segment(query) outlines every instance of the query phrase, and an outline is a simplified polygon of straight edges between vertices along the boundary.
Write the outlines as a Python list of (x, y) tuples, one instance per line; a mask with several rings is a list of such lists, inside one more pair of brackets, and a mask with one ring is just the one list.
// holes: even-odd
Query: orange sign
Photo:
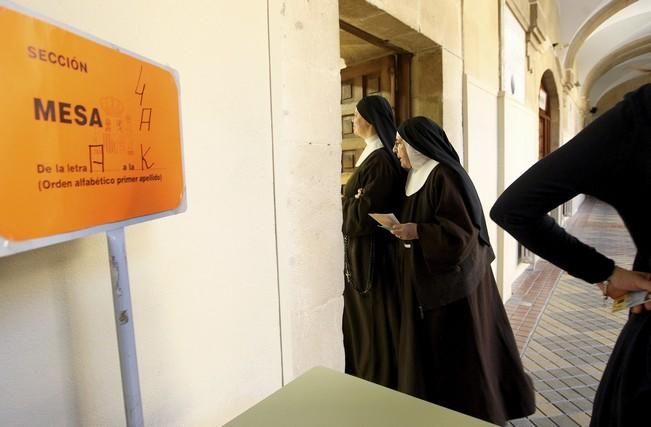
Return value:
[(175, 77), (172, 71), (49, 23), (0, 5), (0, 237), (13, 242), (41, 238), (177, 209), (183, 202), (184, 196), (178, 91)]

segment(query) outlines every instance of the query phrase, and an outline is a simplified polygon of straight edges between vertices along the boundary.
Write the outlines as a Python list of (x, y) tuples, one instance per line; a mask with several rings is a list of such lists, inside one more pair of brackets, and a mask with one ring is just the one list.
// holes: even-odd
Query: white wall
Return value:
[[(561, 130), (561, 145), (563, 145), (574, 137), (583, 127), (582, 123), (583, 121), (583, 116), (579, 107), (575, 103), (571, 97), (567, 96), (565, 99), (565, 108), (563, 112), (565, 116), (564, 125)], [(585, 200), (585, 195), (581, 194), (571, 200), (571, 214), (573, 215), (577, 213), (581, 205)]]
[(446, 49), (442, 49), (442, 59), (443, 89), (442, 98), (443, 110), (442, 125), (450, 141), (458, 152), (461, 162), (464, 163), (465, 155), (464, 148), (463, 105), (463, 89), (464, 85), (463, 60)]
[(464, 83), (465, 100), (464, 105), (464, 131), (467, 135), (464, 139), (466, 143), (464, 165), (476, 188), (484, 210), (491, 242), (495, 244), (497, 236), (497, 227), (489, 215), (490, 209), (497, 197), (498, 164), (497, 151), (498, 146), (497, 111), (497, 89), (483, 87), (479, 82), (466, 75)]
[(522, 103), (525, 103), (525, 93), (526, 47), (525, 32), (519, 22), (515, 17), (509, 7), (503, 7), (502, 36), (501, 57), (502, 55), (502, 70), (501, 79), (502, 89), (514, 98)]
[[(537, 161), (538, 151), (538, 118), (537, 113), (529, 109), (523, 104), (502, 91), (498, 98), (499, 120), (500, 133), (499, 140), (499, 164), (501, 168), (499, 182), (499, 194), (533, 164)], [(502, 296), (505, 301), (511, 295), (513, 282), (521, 272), (522, 267), (518, 265), (518, 242), (500, 228), (497, 233), (499, 245), (498, 256), (501, 260), (498, 267), (498, 282), (502, 284)]]
[[(301, 34), (284, 37), (286, 28), (301, 28), (289, 6), (273, 1), (253, 0), (242, 4), (224, 0), (179, 2), (169, 0), (96, 2), (23, 0), (17, 3), (178, 70), (180, 75), (188, 209), (185, 214), (127, 228), (127, 241), (142, 395), (147, 426), (218, 426), (282, 386), (281, 340), (287, 380), (315, 363), (341, 368), (343, 357), (340, 328), (341, 262), (331, 252), (341, 253), (338, 165), (339, 99), (318, 99), (328, 92), (339, 94), (336, 1), (306, 6), (297, 14), (306, 20), (314, 12), (328, 19), (303, 21)], [(0, 259), (0, 363), (0, 425), (60, 426), (83, 425), (122, 426), (124, 419), (105, 237), (97, 235), (76, 241)], [(310, 57), (310, 65), (286, 62), (298, 55), (321, 50), (326, 53)], [(316, 68), (325, 69), (325, 77), (309, 73)], [(273, 66), (283, 62), (285, 71)], [(304, 104), (310, 96), (310, 111)]]

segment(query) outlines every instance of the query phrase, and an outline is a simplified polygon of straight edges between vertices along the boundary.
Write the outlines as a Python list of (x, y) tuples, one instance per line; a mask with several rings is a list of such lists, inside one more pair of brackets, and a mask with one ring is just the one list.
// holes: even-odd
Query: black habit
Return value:
[(344, 187), (343, 198), (343, 229), (345, 248), (345, 275), (343, 329), (346, 373), (395, 389), (397, 385), (397, 341), (399, 333), (399, 306), (395, 256), (395, 239), (367, 214), (372, 213), (397, 213), (402, 199), (404, 180), (404, 174), (390, 150), (396, 137), (391, 108), (385, 99), (375, 96), (364, 98), (358, 105), (358, 110), (366, 120), (373, 124), (384, 146), (373, 151), (354, 172)]
[[(399, 218), (402, 223), (416, 223), (419, 238), (411, 242), (411, 248), (399, 244), (402, 269), (401, 316), (401, 333), (399, 343), (399, 390), (457, 411), (501, 425), (508, 420), (529, 415), (536, 411), (532, 382), (524, 372), (513, 334), (496, 285), (490, 264), (494, 258), (487, 234), (481, 206), (474, 187), (462, 168), (450, 165), (455, 156), (440, 156), (414, 142), (417, 134), (404, 129), (414, 125), (422, 129), (439, 127), (428, 119), (416, 118), (401, 126), (400, 133), (405, 142), (420, 146), (418, 150), (440, 162), (432, 171), (422, 187), (406, 198)], [(436, 144), (440, 142), (431, 140), (425, 144)]]
[[(397, 339), (399, 332), (399, 311), (398, 288), (395, 272), (394, 238), (386, 231), (380, 228), (368, 213), (379, 212), (383, 213), (396, 212), (401, 198), (402, 180), (398, 170), (392, 164), (391, 155), (383, 149), (378, 149), (371, 154), (353, 174), (345, 186), (343, 205), (344, 220), (343, 229), (345, 244), (345, 276), (343, 329), (346, 360), (346, 372), (359, 377), (394, 389), (397, 384)], [(360, 198), (354, 198), (360, 188), (365, 189)]]

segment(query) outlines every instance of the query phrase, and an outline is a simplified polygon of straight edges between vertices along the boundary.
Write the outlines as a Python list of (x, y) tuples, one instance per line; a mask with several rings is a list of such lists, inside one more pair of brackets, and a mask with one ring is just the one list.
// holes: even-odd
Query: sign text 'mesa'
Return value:
[(88, 108), (81, 104), (75, 105), (59, 101), (48, 100), (44, 103), (40, 98), (34, 98), (34, 116), (35, 120), (41, 120), (57, 122), (68, 124), (76, 124), (82, 126), (90, 126), (103, 127), (99, 111), (96, 107)]

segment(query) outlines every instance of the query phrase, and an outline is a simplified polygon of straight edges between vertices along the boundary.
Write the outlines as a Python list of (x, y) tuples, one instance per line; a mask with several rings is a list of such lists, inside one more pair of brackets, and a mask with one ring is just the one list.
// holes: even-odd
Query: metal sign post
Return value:
[(140, 427), (144, 426), (137, 361), (129, 280), (124, 233), (124, 227), (106, 232), (108, 245), (115, 319), (118, 344), (124, 402), (127, 426), (132, 427)]

